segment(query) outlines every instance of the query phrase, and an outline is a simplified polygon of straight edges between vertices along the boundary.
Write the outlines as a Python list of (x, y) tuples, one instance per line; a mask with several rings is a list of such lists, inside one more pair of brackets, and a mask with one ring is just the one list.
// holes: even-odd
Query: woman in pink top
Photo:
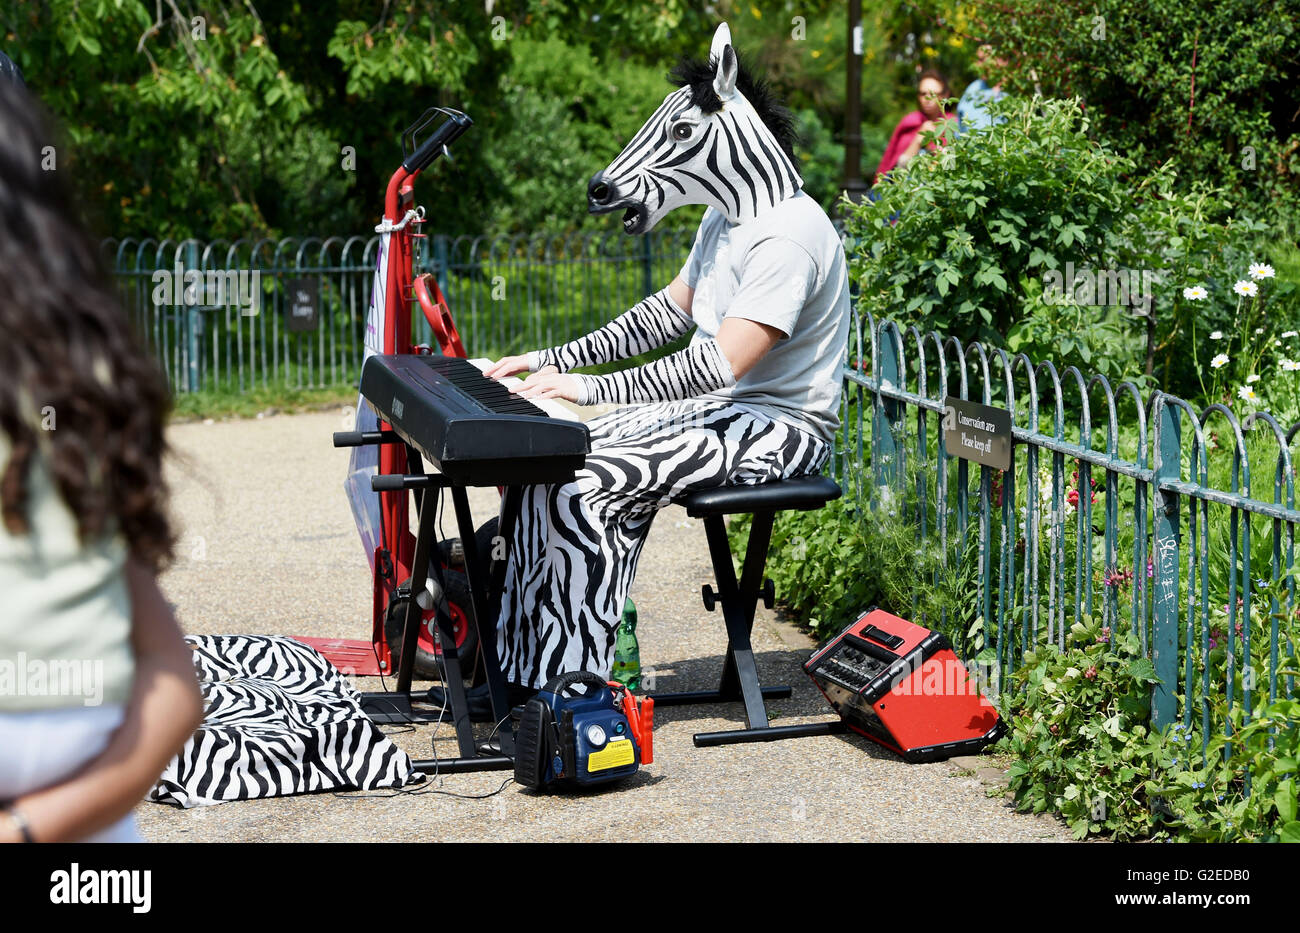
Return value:
[[(877, 183), (889, 172), (897, 166), (906, 166), (919, 153), (922, 143), (922, 135), (936, 128), (942, 121), (955, 120), (955, 113), (945, 109), (945, 102), (952, 97), (950, 86), (944, 77), (931, 69), (921, 73), (918, 83), (919, 109), (906, 114), (897, 125), (883, 155), (876, 174)], [(936, 146), (932, 142), (929, 147), (932, 152)]]

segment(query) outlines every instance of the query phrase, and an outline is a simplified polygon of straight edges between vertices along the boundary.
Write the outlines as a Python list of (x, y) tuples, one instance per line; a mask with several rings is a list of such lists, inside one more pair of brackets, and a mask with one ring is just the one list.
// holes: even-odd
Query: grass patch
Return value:
[(324, 388), (302, 389), (280, 387), (250, 388), (244, 391), (220, 389), (179, 394), (174, 397), (171, 423), (182, 423), (208, 419), (218, 420), (255, 417), (260, 414), (288, 414), (322, 410), (335, 407), (355, 405), (357, 390), (349, 385)]

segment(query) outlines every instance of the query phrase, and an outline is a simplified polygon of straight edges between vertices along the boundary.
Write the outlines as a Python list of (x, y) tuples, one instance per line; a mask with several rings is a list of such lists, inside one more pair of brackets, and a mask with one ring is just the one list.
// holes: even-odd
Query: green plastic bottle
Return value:
[(622, 684), (630, 690), (639, 689), (641, 678), (641, 668), (639, 658), (639, 644), (635, 633), (636, 619), (636, 610), (632, 601), (627, 598), (620, 623), (616, 634), (615, 655), (613, 667), (613, 679)]

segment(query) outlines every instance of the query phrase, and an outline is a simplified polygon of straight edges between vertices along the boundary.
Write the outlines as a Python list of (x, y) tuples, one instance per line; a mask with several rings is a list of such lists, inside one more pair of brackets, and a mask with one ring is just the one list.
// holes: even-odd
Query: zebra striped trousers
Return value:
[(689, 399), (620, 409), (590, 421), (591, 451), (573, 482), (526, 487), (511, 544), (498, 628), (498, 647), (506, 680), (536, 689), (559, 673), (583, 670), (608, 678), (612, 670), (616, 633), (647, 534), (658, 511), (685, 493), (720, 485), (755, 484), (819, 471), (830, 455), (830, 445), (811, 432), (768, 416), (763, 408), (723, 401)]

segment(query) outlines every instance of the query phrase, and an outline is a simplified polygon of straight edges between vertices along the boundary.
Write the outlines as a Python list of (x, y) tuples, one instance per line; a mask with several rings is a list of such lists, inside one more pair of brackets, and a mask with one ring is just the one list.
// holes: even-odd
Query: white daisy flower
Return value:
[(1258, 291), (1258, 286), (1254, 281), (1240, 280), (1234, 284), (1233, 289), (1238, 295), (1246, 297), (1252, 297), (1256, 295)]
[(1282, 332), (1281, 336), (1283, 339), (1287, 339), (1295, 337), (1300, 336), (1300, 332), (1294, 330)]
[(1253, 384), (1257, 382), (1261, 379), (1261, 376), (1257, 374), (1250, 374), (1246, 380), (1247, 384)]
[(1223, 335), (1222, 331), (1216, 330), (1210, 333), (1210, 339), (1217, 341), (1223, 339)]
[(1183, 297), (1192, 300), (1202, 300), (1208, 297), (1208, 292), (1203, 286), (1199, 286), (1188, 287), (1183, 289)]
[(1258, 402), (1258, 397), (1254, 390), (1249, 386), (1242, 386), (1237, 390), (1237, 395), (1241, 400), (1253, 403)]
[(1264, 331), (1263, 327), (1259, 327), (1254, 330), (1255, 335), (1262, 335)]
[(1274, 277), (1274, 270), (1272, 266), (1264, 263), (1252, 263), (1249, 268), (1249, 274), (1251, 278), (1256, 280)]
[(1282, 359), (1280, 361), (1280, 365), (1283, 370), (1289, 372), (1293, 372), (1300, 371), (1300, 360)]
[(1221, 368), (1229, 362), (1229, 358), (1227, 354), (1220, 353), (1213, 358), (1210, 363), (1211, 368), (1216, 369)]

